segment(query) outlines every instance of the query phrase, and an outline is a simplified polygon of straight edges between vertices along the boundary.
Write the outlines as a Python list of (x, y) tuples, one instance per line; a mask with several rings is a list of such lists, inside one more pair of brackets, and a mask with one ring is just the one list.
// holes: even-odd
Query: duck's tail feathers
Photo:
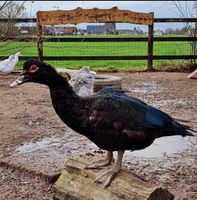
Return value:
[(177, 131), (178, 131), (179, 135), (184, 136), (182, 137), (189, 136), (194, 136), (191, 132), (197, 133), (197, 131), (194, 130), (189, 126), (177, 123), (178, 122), (175, 122), (175, 126)]

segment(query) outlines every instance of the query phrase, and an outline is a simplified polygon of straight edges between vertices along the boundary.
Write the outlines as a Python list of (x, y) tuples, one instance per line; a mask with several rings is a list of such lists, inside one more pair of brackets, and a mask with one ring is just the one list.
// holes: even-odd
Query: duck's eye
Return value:
[(36, 73), (34, 72), (38, 71), (39, 68), (35, 65), (34, 65), (30, 66), (30, 67), (28, 71), (30, 73)]

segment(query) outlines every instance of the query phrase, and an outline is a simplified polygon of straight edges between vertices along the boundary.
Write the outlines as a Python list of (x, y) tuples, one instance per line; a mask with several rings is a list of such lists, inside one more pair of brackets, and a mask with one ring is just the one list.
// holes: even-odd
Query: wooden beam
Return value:
[(160, 22), (165, 23), (170, 23), (185, 22), (192, 22), (193, 23), (197, 21), (197, 18), (154, 18), (154, 23), (162, 23)]
[[(153, 22), (154, 21), (156, 23), (166, 23), (164, 22), (168, 23), (171, 22), (169, 23), (184, 22), (188, 22), (195, 23), (197, 19), (197, 18), (154, 18)], [(37, 21), (36, 18), (13, 18), (12, 20), (17, 23), (26, 22), (35, 22)], [(7, 22), (11, 19), (5, 18), (0, 18), (0, 22)]]
[(94, 180), (99, 170), (89, 170), (91, 169), (85, 170), (84, 168), (88, 162), (95, 158), (91, 156), (78, 156), (66, 162), (63, 170), (61, 175), (55, 184), (54, 189), (54, 194), (53, 199), (58, 200), (72, 199), (79, 200), (91, 199), (98, 200), (156, 200), (160, 199), (165, 200), (174, 200), (174, 195), (170, 193), (167, 189), (160, 187), (153, 186), (146, 182), (141, 179), (130, 172), (125, 170), (121, 170), (119, 174), (117, 175), (108, 188), (104, 188), (102, 184), (97, 183), (93, 183), (93, 179)]
[(197, 37), (189, 37), (185, 36), (187, 37), (154, 37), (153, 41), (154, 39), (154, 43), (155, 41), (160, 42), (161, 40), (161, 42), (165, 41), (170, 42), (178, 42), (176, 41), (184, 42), (197, 41)]
[[(25, 22), (36, 22), (37, 21), (36, 18), (12, 18), (12, 20), (11, 18), (12, 22), (18, 23)], [(0, 18), (0, 22), (7, 23), (5, 22), (10, 22), (10, 18)]]
[[(75, 61), (86, 60), (146, 60), (149, 58), (145, 55), (146, 56), (141, 55), (137, 56), (112, 56), (108, 55), (110, 56), (43, 56), (43, 59), (46, 60), (53, 60), (57, 61), (64, 60), (70, 61), (77, 60)], [(172, 60), (184, 60), (193, 59), (197, 59), (197, 56), (187, 55), (172, 55), (164, 56), (166, 55), (163, 55), (159, 56), (153, 56), (153, 60), (167, 60), (165, 59)], [(36, 59), (39, 57), (35, 56), (20, 56), (20, 60)], [(4, 59), (9, 57), (8, 56), (0, 56), (0, 59)]]
[(110, 38), (106, 37), (79, 37), (81, 38), (77, 37), (55, 37), (57, 38), (53, 37), (54, 38), (47, 37), (49, 38), (45, 37), (44, 36), (44, 41), (51, 42), (147, 42), (148, 40), (148, 38), (142, 37), (134, 38), (136, 37), (131, 38), (133, 37), (127, 37), (123, 38), (119, 37), (115, 38), (114, 37)]
[[(71, 61), (76, 60), (80, 61), (81, 60), (147, 60), (147, 56), (42, 56), (43, 60), (66, 60)], [(36, 56), (20, 56), (20, 60), (34, 59), (38, 59), (37, 58)], [(5, 56), (0, 56), (0, 60), (2, 58), (5, 58)]]
[(164, 59), (172, 60), (176, 60), (180, 59), (184, 60), (193, 59), (197, 59), (197, 55), (193, 56), (195, 55), (154, 55), (153, 58), (155, 60), (166, 60)]
[[(126, 38), (118, 37), (109, 38), (107, 37), (60, 37), (50, 37), (46, 36), (42, 38), (44, 39), (42, 40), (49, 42), (148, 42), (148, 37), (124, 37)], [(153, 40), (155, 42), (161, 42), (165, 41), (172, 42), (180, 41), (182, 42), (197, 41), (197, 37), (154, 37)], [(6, 37), (0, 37), (0, 42), (1, 40), (5, 41), (10, 40), (14, 40), (18, 42), (29, 41), (34, 41), (37, 39), (36, 36), (22, 36), (18, 37), (12, 36), (8, 36)]]
[(92, 9), (85, 9), (79, 8), (72, 10), (68, 10), (46, 11), (38, 11), (37, 14), (38, 23), (41, 25), (48, 25), (69, 24), (90, 23), (125, 23), (142, 24), (149, 25), (153, 24), (153, 14), (151, 13), (145, 13), (135, 12), (128, 10), (120, 10), (116, 7), (114, 7), (110, 9), (100, 9), (96, 8)]

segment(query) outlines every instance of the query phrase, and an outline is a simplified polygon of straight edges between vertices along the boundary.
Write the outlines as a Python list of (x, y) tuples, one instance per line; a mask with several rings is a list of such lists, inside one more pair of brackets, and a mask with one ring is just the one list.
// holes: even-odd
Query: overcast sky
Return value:
[[(173, 1), (34, 1), (32, 4), (32, 1), (30, 1), (26, 3), (27, 13), (28, 17), (35, 17), (37, 11), (57, 10), (57, 9), (61, 10), (65, 10), (76, 9), (77, 7), (81, 7), (85, 9), (93, 8), (95, 7), (103, 9), (108, 9), (112, 7), (116, 6), (120, 9), (127, 9), (138, 12), (154, 12), (155, 19), (156, 18), (180, 17), (180, 13), (173, 4)], [(194, 2), (195, 1), (182, 1), (181, 3), (183, 7), (182, 8), (183, 12), (185, 12), (187, 8), (188, 10), (192, 10)], [(164, 24), (158, 24), (157, 23), (156, 28), (161, 28), (169, 26), (175, 27), (179, 27), (183, 24), (176, 24), (172, 23), (167, 25), (167, 24), (162, 23)], [(186, 17), (190, 17), (192, 16), (188, 16)], [(194, 12), (193, 15), (195, 16)]]

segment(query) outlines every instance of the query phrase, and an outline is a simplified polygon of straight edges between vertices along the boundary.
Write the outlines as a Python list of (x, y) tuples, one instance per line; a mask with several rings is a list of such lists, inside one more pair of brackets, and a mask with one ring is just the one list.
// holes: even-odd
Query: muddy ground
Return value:
[[(53, 184), (50, 184), (46, 178), (35, 174), (39, 172), (50, 175), (60, 173), (65, 161), (72, 156), (80, 153), (84, 154), (90, 152), (93, 156), (97, 151), (97, 147), (90, 142), (84, 137), (74, 132), (63, 124), (53, 110), (50, 99), (48, 88), (37, 84), (25, 84), (16, 88), (9, 88), (9, 83), (15, 79), (17, 75), (0, 75), (0, 200), (38, 199), (42, 200), (47, 199), (52, 199), (53, 193)], [(181, 137), (169, 138), (159, 141), (152, 145), (151, 149), (138, 152), (127, 152), (124, 158), (124, 167), (130, 170), (138, 176), (150, 183), (168, 188), (176, 197), (175, 200), (197, 200), (197, 136), (182, 139)], [(110, 75), (122, 76), (123, 80), (122, 87), (128, 94), (136, 97), (168, 113), (172, 116), (178, 119), (186, 120), (184, 123), (191, 126), (197, 131), (197, 79), (187, 79), (187, 74), (179, 73), (153, 72), (155, 73), (118, 73)]]

